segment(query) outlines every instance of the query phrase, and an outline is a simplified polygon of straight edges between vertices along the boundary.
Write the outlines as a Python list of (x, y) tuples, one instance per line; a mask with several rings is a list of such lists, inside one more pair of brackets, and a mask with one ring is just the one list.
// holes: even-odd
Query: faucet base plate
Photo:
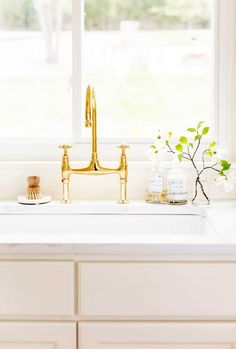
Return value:
[(63, 199), (62, 201), (61, 199), (61, 203), (64, 204), (71, 204), (72, 202), (73, 201)]
[(117, 202), (120, 204), (129, 204), (129, 201), (127, 200), (121, 200)]

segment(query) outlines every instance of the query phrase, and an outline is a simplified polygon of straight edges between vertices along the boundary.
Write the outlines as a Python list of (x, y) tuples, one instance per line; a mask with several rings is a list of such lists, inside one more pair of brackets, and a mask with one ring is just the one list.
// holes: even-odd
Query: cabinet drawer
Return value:
[(109, 322), (97, 323), (90, 322), (88, 323), (80, 323), (79, 328), (78, 347), (81, 349), (156, 349), (232, 349), (236, 347), (236, 323), (202, 323), (198, 322), (186, 323), (162, 323), (148, 322), (124, 323), (126, 322), (115, 323)]
[(79, 311), (82, 316), (110, 316), (151, 317), (176, 318), (186, 317), (205, 318), (236, 317), (236, 263), (81, 263), (79, 267)]
[(20, 323), (14, 322), (8, 323), (3, 321), (0, 325), (0, 349), (76, 349), (76, 324), (58, 323), (26, 323), (28, 322)]
[(4, 316), (23, 315), (27, 316), (56, 315), (72, 315), (74, 311), (74, 280), (73, 263), (67, 262), (20, 262), (0, 262), (0, 316)]

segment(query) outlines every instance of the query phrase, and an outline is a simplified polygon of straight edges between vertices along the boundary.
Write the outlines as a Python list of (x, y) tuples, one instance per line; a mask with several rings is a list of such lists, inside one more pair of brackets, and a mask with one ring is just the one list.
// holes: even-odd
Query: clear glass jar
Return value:
[(170, 203), (175, 204), (183, 204), (187, 203), (187, 179), (185, 174), (183, 170), (181, 169), (180, 164), (178, 164), (173, 167), (169, 172), (167, 178), (167, 183), (168, 199)]
[(164, 171), (159, 161), (153, 161), (152, 168), (149, 172), (148, 174), (147, 195), (147, 202), (154, 203), (160, 203), (164, 198), (165, 186), (165, 182)]

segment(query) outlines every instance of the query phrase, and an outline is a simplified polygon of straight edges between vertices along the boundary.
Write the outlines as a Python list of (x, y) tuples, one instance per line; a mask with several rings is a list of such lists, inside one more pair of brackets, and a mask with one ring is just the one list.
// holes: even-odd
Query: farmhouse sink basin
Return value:
[(57, 215), (53, 214), (47, 215), (31, 215), (27, 217), (24, 215), (15, 215), (14, 218), (10, 215), (0, 215), (1, 225), (1, 234), (9, 230), (9, 227), (14, 227), (14, 233), (33, 234), (51, 234), (59, 235), (63, 234), (89, 236), (142, 236), (179, 236), (204, 235), (213, 233), (207, 221), (204, 217), (196, 215), (165, 215), (161, 214), (151, 215), (137, 215), (133, 214), (125, 215), (120, 214), (118, 215), (111, 214), (105, 215), (98, 214), (94, 215), (90, 214), (72, 215)]
[(110, 203), (84, 203), (78, 202), (71, 205), (64, 205), (55, 202), (49, 205), (43, 205), (36, 207), (23, 206), (15, 204), (9, 203), (0, 206), (0, 241), (17, 242), (25, 241), (39, 243), (39, 242), (66, 243), (76, 243), (89, 244), (93, 243), (122, 244), (129, 243), (142, 244), (154, 244), (160, 242), (168, 242), (199, 241), (201, 240), (208, 241), (212, 239), (214, 235), (214, 231), (204, 214), (204, 210), (190, 206), (181, 207), (148, 205), (144, 203), (136, 203), (124, 206)]

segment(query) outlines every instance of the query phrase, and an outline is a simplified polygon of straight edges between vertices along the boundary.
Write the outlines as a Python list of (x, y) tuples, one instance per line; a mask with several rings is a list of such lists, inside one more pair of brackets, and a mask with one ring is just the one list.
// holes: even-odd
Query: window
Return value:
[(62, 137), (71, 136), (72, 120), (71, 94), (72, 46), (71, 21), (72, 13), (70, 1), (64, 0), (0, 0), (0, 130), (0, 137)]
[(214, 111), (213, 85), (214, 73), (214, 0), (85, 0), (84, 71), (84, 80), (93, 82), (96, 87), (98, 98), (98, 105), (101, 125), (100, 130), (101, 137), (108, 138), (133, 138), (137, 139), (153, 137), (157, 129), (181, 129), (197, 122), (203, 118), (211, 125)]
[(21, 154), (18, 159), (55, 159), (55, 147), (58, 143), (66, 141), (79, 143), (82, 150), (86, 149), (90, 139), (90, 131), (84, 128), (85, 87), (89, 82), (95, 86), (97, 97), (99, 142), (106, 159), (112, 158), (103, 144), (123, 141), (136, 144), (133, 159), (139, 159), (143, 157), (145, 144), (149, 143), (158, 130), (181, 129), (193, 124), (200, 119), (206, 120), (224, 141), (227, 135), (226, 119), (229, 120), (231, 91), (234, 59), (234, 46), (227, 44), (229, 37), (235, 37), (234, 25), (235, 17), (235, 0), (23, 0), (0, 0), (0, 140), (5, 144), (5, 159), (15, 158), (8, 153)]

